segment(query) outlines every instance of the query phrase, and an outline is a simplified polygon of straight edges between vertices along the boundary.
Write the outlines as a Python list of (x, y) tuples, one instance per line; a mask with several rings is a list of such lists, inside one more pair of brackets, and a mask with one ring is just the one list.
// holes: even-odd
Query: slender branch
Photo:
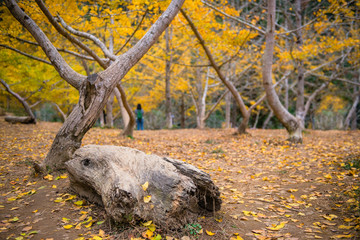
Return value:
[(34, 103), (35, 104), (30, 105), (30, 108), (33, 108), (43, 101), (40, 100)]
[(214, 69), (220, 79), (224, 84), (230, 91), (236, 100), (237, 103), (243, 116), (247, 116), (248, 112), (247, 113), (246, 107), (240, 95), (237, 91), (233, 84), (225, 78), (225, 77), (220, 70), (212, 56), (211, 52), (210, 51), (205, 44), (204, 40), (191, 20), (187, 15), (183, 9), (180, 9), (180, 11), (184, 17), (187, 21), (193, 32), (197, 38), (205, 52), (207, 56), (210, 63)]
[(59, 112), (63, 119), (64, 122), (67, 118), (66, 114), (62, 111), (58, 104), (57, 104), (54, 102), (51, 103), (56, 107), (56, 108), (58, 112)]
[(86, 77), (78, 73), (71, 68), (62, 57), (44, 33), (34, 21), (26, 14), (22, 10), (17, 4), (16, 0), (5, 0), (5, 4), (12, 14), (31, 34), (40, 45), (52, 64), (58, 72), (63, 79), (64, 79), (71, 85), (79, 90), (81, 82), (85, 80)]
[(255, 26), (250, 23), (246, 22), (246, 21), (236, 17), (234, 17), (228, 14), (217, 8), (213, 5), (209, 3), (204, 0), (201, 0), (202, 3), (207, 6), (214, 10), (231, 19), (238, 22), (243, 24), (255, 30), (264, 35), (265, 35), (265, 31)]
[(120, 49), (116, 51), (115, 55), (119, 54), (125, 47), (130, 41), (133, 37), (140, 27), (142, 23), (145, 18), (146, 14), (148, 13), (148, 9), (146, 9), (145, 13), (143, 15), (141, 20), (137, 26), (136, 28), (131, 35), (126, 41), (120, 48)]
[(89, 33), (84, 32), (77, 30), (76, 30), (67, 24), (66, 23), (58, 14), (57, 17), (58, 20), (64, 28), (74, 35), (88, 39), (92, 41), (101, 49), (105, 56), (114, 61), (116, 58), (116, 56), (110, 52), (102, 41), (93, 35)]
[[(85, 55), (72, 51), (65, 49), (59, 48), (55, 48), (60, 52), (64, 52), (75, 56), (81, 58), (92, 61), (95, 61), (95, 59), (87, 55)], [(7, 36), (11, 38), (15, 39), (21, 42), (27, 43), (32, 45), (37, 46), (39, 47), (40, 45), (36, 42), (31, 41), (17, 37), (11, 36), (13, 35), (8, 34)], [(103, 61), (107, 61), (107, 59), (102, 59)]]
[(1, 84), (5, 87), (6, 91), (8, 92), (18, 100), (23, 106), (28, 115), (35, 121), (35, 116), (32, 111), (30, 106), (29, 105), (20, 95), (13, 91), (11, 89), (7, 83), (2, 79), (0, 79)]
[(3, 47), (18, 53), (34, 60), (42, 62), (47, 64), (52, 65), (52, 63), (44, 59), (40, 58), (34, 56), (19, 50), (3, 44), (0, 44), (0, 47)]
[[(45, 15), (53, 26), (54, 26), (57, 31), (71, 42), (76, 44), (77, 45), (85, 51), (97, 61), (103, 68), (107, 68), (107, 64), (92, 50), (78, 39), (71, 35), (66, 31), (60, 25), (51, 14), (50, 12), (42, 0), (35, 0), (41, 10)], [(12, 0), (10, 1), (15, 1), (13, 0)]]
[(229, 91), (230, 90), (226, 90), (219, 98), (217, 101), (208, 112), (205, 117), (204, 120), (205, 121), (207, 120), (216, 108), (220, 103), (221, 101), (226, 95)]

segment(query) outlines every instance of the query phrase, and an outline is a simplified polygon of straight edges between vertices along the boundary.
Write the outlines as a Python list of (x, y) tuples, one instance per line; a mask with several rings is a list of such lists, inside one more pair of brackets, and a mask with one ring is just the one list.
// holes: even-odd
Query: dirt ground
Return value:
[[(249, 134), (241, 136), (233, 136), (234, 129), (178, 130), (135, 131), (133, 139), (120, 137), (120, 130), (93, 128), (85, 137), (83, 144), (115, 145), (132, 147), (146, 152), (170, 157), (188, 162), (209, 173), (221, 190), (223, 202), (222, 209), (211, 217), (199, 216), (198, 220), (177, 231), (168, 231), (157, 225), (152, 237), (156, 239), (208, 239), (360, 239), (360, 212), (359, 208), (360, 194), (359, 172), (360, 168), (360, 131), (304, 131), (304, 144), (290, 145), (285, 141), (287, 133), (283, 130), (249, 130)], [(33, 125), (7, 124), (0, 118), (0, 239), (144, 239), (149, 226), (123, 226), (112, 223), (105, 215), (102, 209), (79, 198), (68, 190), (69, 183), (66, 172), (48, 175), (44, 178), (32, 176), (31, 162), (43, 160), (61, 124), (42, 122)]]

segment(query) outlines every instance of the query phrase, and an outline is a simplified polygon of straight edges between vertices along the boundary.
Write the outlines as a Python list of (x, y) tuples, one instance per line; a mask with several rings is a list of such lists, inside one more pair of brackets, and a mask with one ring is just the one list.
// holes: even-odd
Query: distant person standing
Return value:
[(136, 120), (137, 126), (137, 130), (144, 130), (144, 122), (143, 117), (144, 111), (141, 106), (141, 104), (138, 104), (137, 107), (136, 111), (135, 109)]

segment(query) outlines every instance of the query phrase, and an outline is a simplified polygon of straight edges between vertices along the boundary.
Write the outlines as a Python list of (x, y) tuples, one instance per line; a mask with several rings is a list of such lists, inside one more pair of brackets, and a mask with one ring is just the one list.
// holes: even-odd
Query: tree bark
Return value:
[[(13, 15), (33, 36), (37, 41), (61, 76), (73, 86), (79, 90), (80, 94), (79, 101), (57, 134), (49, 152), (42, 166), (44, 170), (46, 166), (54, 170), (59, 170), (65, 167), (64, 163), (69, 160), (74, 151), (80, 147), (82, 139), (85, 133), (92, 127), (115, 87), (126, 74), (142, 57), (155, 42), (176, 15), (183, 4), (184, 0), (173, 0), (165, 11), (141, 39), (127, 52), (117, 57), (115, 61), (105, 70), (97, 74), (86, 77), (77, 73), (69, 67), (65, 61), (42, 31), (31, 18), (24, 13), (17, 4), (15, 0), (6, 0), (5, 2), (8, 8)], [(42, 9), (45, 13), (47, 9)], [(42, 2), (39, 0), (39, 6)]]
[(119, 92), (118, 87), (117, 89), (116, 87), (114, 92), (118, 102), (120, 109), (120, 111), (122, 118), (124, 126), (124, 130), (128, 125), (130, 120), (130, 117), (125, 107), (124, 108), (124, 103), (123, 103), (120, 91)]
[[(351, 120), (354, 116), (355, 114), (355, 120), (356, 118), (356, 110), (358, 103), (359, 105), (360, 97), (360, 91), (356, 93), (353, 99), (353, 103), (350, 109), (344, 122), (344, 129), (346, 130), (350, 128), (350, 122)], [(355, 121), (356, 123), (356, 120)]]
[(220, 210), (221, 206), (220, 193), (208, 174), (184, 162), (154, 155), (148, 155), (135, 149), (125, 147), (89, 145), (78, 149), (71, 160), (65, 164), (68, 171), (72, 189), (80, 195), (105, 207), (106, 213), (118, 222), (152, 221), (157, 225), (173, 227), (181, 227), (194, 217), (194, 213), (198, 214), (202, 212), (214, 212)]
[(265, 89), (268, 102), (275, 115), (280, 121), (287, 130), (289, 134), (289, 141), (297, 143), (302, 141), (302, 127), (300, 119), (296, 118), (287, 111), (281, 103), (277, 94), (272, 84), (272, 71), (273, 53), (275, 41), (274, 37), (275, 35), (275, 16), (276, 0), (268, 0), (268, 16), (267, 23), (266, 40), (266, 44), (264, 53), (263, 66), (263, 84)]
[(170, 46), (171, 37), (170, 26), (165, 30), (166, 50), (165, 73), (165, 103), (166, 123), (166, 127), (169, 129), (173, 128), (172, 127), (172, 120), (171, 101), (171, 85), (170, 81), (171, 75), (171, 66), (172, 56)]
[[(305, 110), (304, 89), (305, 79), (304, 72), (305, 74), (304, 68), (304, 64), (302, 60), (300, 59), (296, 59), (297, 65), (297, 88), (296, 95), (297, 93), (296, 106), (296, 116), (301, 122), (303, 128), (305, 125), (305, 117), (306, 115)], [(295, 25), (297, 30), (295, 31), (296, 37), (296, 43), (297, 49), (298, 51), (302, 51), (303, 44), (302, 27), (302, 17), (301, 0), (296, 0), (295, 3), (295, 11), (296, 23)]]
[(14, 123), (17, 121), (20, 123), (24, 123), (28, 124), (31, 123), (35, 124), (36, 123), (36, 119), (35, 116), (32, 111), (31, 108), (25, 99), (20, 96), (20, 95), (13, 91), (11, 89), (7, 83), (2, 79), (0, 79), (1, 84), (5, 87), (6, 91), (16, 98), (23, 106), (26, 112), (29, 116), (27, 117), (8, 117), (4, 119), (9, 122)]
[(232, 93), (228, 92), (225, 97), (226, 106), (225, 109), (225, 128), (231, 128), (231, 120), (230, 122), (231, 118), (231, 94)]
[(114, 93), (111, 93), (111, 94), (106, 104), (106, 127), (113, 128), (113, 107), (114, 97)]
[(123, 103), (129, 117), (129, 121), (127, 125), (124, 128), (124, 130), (122, 134), (124, 136), (133, 136), (133, 132), (136, 122), (135, 116), (130, 106), (127, 101), (125, 92), (120, 84), (119, 85), (118, 83), (117, 88), (119, 91), (121, 96), (122, 102)]

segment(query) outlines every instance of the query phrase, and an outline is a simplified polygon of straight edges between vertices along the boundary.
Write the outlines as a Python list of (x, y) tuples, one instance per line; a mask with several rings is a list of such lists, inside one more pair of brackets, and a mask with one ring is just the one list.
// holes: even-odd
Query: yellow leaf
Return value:
[(80, 200), (73, 203), (78, 206), (82, 206), (84, 203), (84, 201), (82, 200)]
[(337, 228), (342, 229), (348, 229), (346, 230), (351, 229), (355, 226), (349, 226), (341, 225)]
[(144, 201), (145, 203), (149, 203), (151, 200), (151, 196), (149, 195), (144, 197)]
[(83, 223), (80, 223), (76, 225), (75, 228), (76, 229), (78, 230), (81, 229), (81, 224)]
[(98, 236), (93, 236), (93, 239), (96, 240), (102, 240), (102, 238)]
[(149, 185), (148, 181), (146, 182), (142, 185), (141, 184), (143, 191), (146, 191), (147, 190)]
[(355, 235), (349, 234), (347, 235), (337, 235), (330, 237), (334, 239), (348, 238), (351, 238)]
[(56, 185), (52, 185), (52, 188), (56, 189), (58, 187)]
[(32, 211), (32, 213), (37, 213), (38, 212), (37, 208), (36, 210)]
[(147, 227), (148, 226), (152, 223), (151, 219), (150, 221), (143, 223), (142, 224), (142, 225)]
[(267, 227), (267, 229), (275, 231), (277, 231), (283, 228), (284, 228), (284, 227), (287, 222), (282, 222), (278, 225), (273, 225), (273, 227)]
[(210, 231), (206, 230), (207, 235), (211, 236), (216, 234)]
[(85, 226), (86, 228), (90, 228), (91, 227), (93, 222), (90, 222), (86, 225)]
[(224, 220), (222, 219), (214, 219), (218, 222), (222, 222)]
[(299, 190), (297, 189), (289, 189), (288, 192), (293, 193), (293, 192), (297, 192)]
[(53, 176), (49, 174), (45, 176), (44, 175), (44, 179), (46, 179), (50, 181), (54, 180), (53, 179)]
[(67, 223), (69, 223), (70, 219), (63, 217), (62, 220), (62, 222)]
[(330, 221), (331, 221), (336, 218), (337, 218), (337, 216), (333, 214), (329, 214), (331, 215), (326, 216), (328, 215), (322, 215), (322, 217)]
[(330, 173), (326, 175), (323, 176), (327, 179), (332, 179), (332, 177)]
[(63, 228), (66, 229), (70, 229), (74, 226), (70, 224), (68, 225), (64, 225)]

